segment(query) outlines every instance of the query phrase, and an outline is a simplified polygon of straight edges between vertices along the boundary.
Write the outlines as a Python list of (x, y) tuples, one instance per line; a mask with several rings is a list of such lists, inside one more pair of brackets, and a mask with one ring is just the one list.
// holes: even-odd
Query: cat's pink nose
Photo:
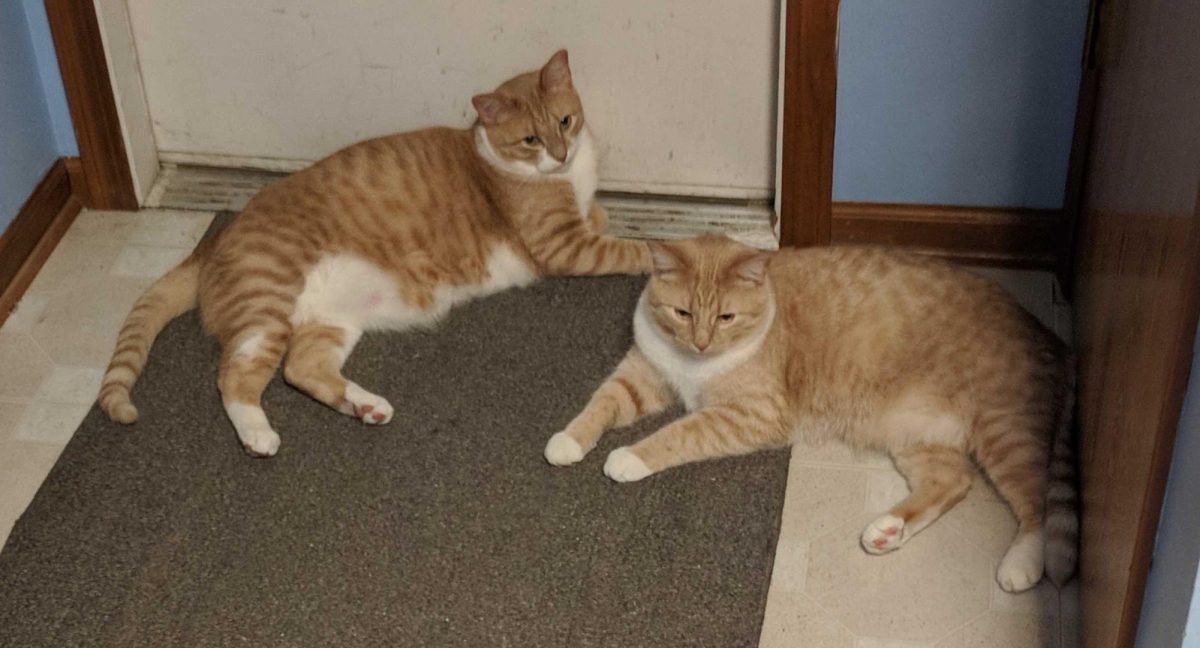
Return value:
[(561, 164), (565, 163), (569, 150), (565, 142), (559, 141), (551, 141), (547, 143), (547, 151), (554, 160)]
[(702, 341), (696, 339), (693, 343), (697, 350), (701, 352), (705, 350), (710, 346), (711, 342), (710, 340), (706, 340)]

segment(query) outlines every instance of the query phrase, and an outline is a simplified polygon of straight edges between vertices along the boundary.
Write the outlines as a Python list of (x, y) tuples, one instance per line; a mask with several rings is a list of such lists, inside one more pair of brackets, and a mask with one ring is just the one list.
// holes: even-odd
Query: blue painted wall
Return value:
[(1088, 6), (1088, 0), (841, 0), (834, 180), (834, 200), (1054, 208), (1061, 207), (1073, 127)]
[(0, 230), (6, 228), (54, 160), (63, 155), (76, 155), (77, 151), (43, 6), (33, 0), (0, 0)]
[(79, 154), (67, 102), (45, 8), (44, 0), (22, 0), (40, 78), (49, 113), (59, 155), (75, 156)]

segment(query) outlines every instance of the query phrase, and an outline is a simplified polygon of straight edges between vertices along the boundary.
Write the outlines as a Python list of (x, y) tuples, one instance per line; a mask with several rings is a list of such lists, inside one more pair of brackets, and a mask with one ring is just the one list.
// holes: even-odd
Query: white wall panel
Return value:
[(96, 0), (96, 9), (123, 134), (135, 192), (139, 204), (144, 204), (158, 173), (160, 161), (140, 75), (136, 50), (125, 0)]
[(346, 144), (372, 136), (437, 124), (467, 126), (474, 116), (468, 100), (516, 72), (541, 65), (558, 47), (567, 47), (588, 118), (602, 146), (602, 188), (729, 197), (766, 197), (773, 188), (778, 39), (778, 1), (698, 2), (694, 0), (471, 0), (278, 0), (274, 2), (235, 0), (129, 0), (129, 10), (155, 135), (163, 159), (256, 159), (259, 165), (287, 166), (321, 157)]

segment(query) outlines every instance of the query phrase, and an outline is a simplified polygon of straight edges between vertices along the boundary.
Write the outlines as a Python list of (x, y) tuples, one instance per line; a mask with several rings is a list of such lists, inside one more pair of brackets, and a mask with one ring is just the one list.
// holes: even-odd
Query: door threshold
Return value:
[[(597, 198), (609, 211), (609, 234), (625, 238), (669, 240), (694, 237), (706, 233), (723, 233), (737, 240), (760, 249), (778, 249), (778, 241), (773, 226), (774, 215), (769, 205), (745, 200), (727, 202), (622, 193), (608, 193), (600, 191)], [(266, 185), (284, 176), (281, 172), (251, 169), (164, 163), (146, 201), (145, 207), (211, 211), (240, 211), (254, 195)]]

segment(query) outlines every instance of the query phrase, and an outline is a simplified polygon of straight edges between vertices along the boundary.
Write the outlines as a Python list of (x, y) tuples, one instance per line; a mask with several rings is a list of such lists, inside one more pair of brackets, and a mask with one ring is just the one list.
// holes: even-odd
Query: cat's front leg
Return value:
[(607, 210), (597, 202), (593, 201), (587, 217), (593, 231), (599, 235), (603, 235), (606, 231), (609, 220)]
[(629, 240), (600, 235), (593, 228), (592, 223), (580, 218), (577, 209), (552, 211), (534, 225), (525, 227), (521, 233), (528, 251), (544, 274), (573, 275), (644, 274), (652, 271), (653, 263), (649, 248), (644, 241)]
[(671, 389), (635, 346), (628, 353), (616, 369), (594, 394), (585, 409), (571, 421), (564, 430), (552, 436), (545, 447), (544, 456), (553, 465), (569, 465), (579, 462), (594, 446), (607, 429), (628, 425), (643, 417), (664, 410), (674, 399)]
[(650, 475), (678, 465), (709, 459), (745, 454), (758, 450), (786, 446), (789, 438), (778, 409), (766, 400), (747, 399), (737, 404), (723, 404), (705, 407), (667, 425), (634, 445), (617, 448), (609, 454), (604, 467), (605, 474), (615, 481), (622, 482), (638, 481)]

